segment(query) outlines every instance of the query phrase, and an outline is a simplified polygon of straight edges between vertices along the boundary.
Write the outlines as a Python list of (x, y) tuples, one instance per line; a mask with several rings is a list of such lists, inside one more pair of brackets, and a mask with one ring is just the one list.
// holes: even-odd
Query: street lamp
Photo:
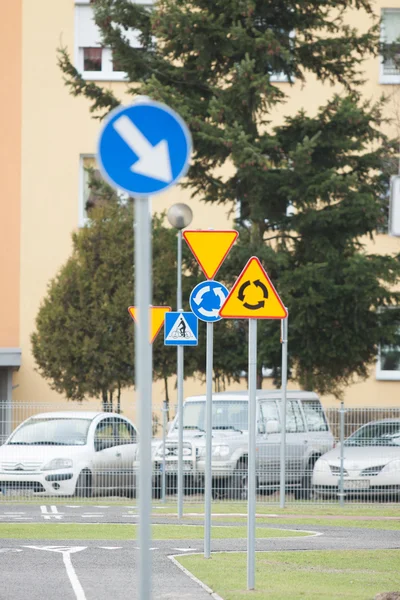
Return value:
[[(178, 479), (177, 483), (178, 491), (178, 517), (180, 520), (183, 516), (183, 379), (184, 373), (183, 346), (177, 346), (177, 384), (178, 406)], [(170, 207), (167, 213), (167, 217), (171, 226), (178, 230), (177, 255), (177, 311), (182, 311), (182, 230), (191, 223), (193, 216), (191, 208), (187, 205), (183, 203), (176, 203)], [(163, 482), (164, 487), (163, 492), (165, 499), (165, 475), (164, 473)], [(163, 453), (165, 453), (165, 444)]]

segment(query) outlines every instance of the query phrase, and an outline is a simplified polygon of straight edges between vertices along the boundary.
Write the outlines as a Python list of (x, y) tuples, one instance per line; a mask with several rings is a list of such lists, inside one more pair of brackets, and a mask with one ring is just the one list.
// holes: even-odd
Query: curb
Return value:
[[(184, 567), (176, 560), (175, 556), (181, 556), (183, 555), (171, 555), (167, 557), (171, 560), (175, 566), (176, 566), (187, 576), (196, 583), (209, 594), (213, 600), (223, 600), (223, 598), (213, 591), (210, 587), (205, 584), (199, 579), (192, 574), (189, 570)], [(191, 554), (186, 554), (184, 556), (187, 556)], [(198, 554), (197, 552), (192, 554)]]

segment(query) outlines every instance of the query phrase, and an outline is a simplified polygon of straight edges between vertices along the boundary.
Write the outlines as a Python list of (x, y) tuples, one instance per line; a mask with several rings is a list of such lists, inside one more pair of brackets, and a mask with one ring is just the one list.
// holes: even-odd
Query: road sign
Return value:
[[(150, 343), (152, 344), (156, 338), (164, 323), (164, 319), (167, 313), (171, 312), (171, 307), (163, 306), (150, 306), (151, 315), (150, 324), (151, 325), (150, 334)], [(137, 308), (133, 306), (128, 307), (128, 311), (133, 320), (137, 323)]]
[(257, 257), (252, 257), (248, 262), (236, 281), (219, 313), (221, 317), (226, 318), (276, 319), (282, 319), (287, 317), (287, 311), (282, 302), (272, 283)]
[(168, 346), (196, 346), (198, 343), (198, 318), (191, 312), (184, 312), (171, 312), (165, 315), (164, 336), (164, 344)]
[(184, 238), (199, 264), (205, 275), (208, 279), (212, 280), (222, 264), (239, 234), (234, 230), (187, 230), (182, 233)]
[(221, 319), (219, 312), (228, 294), (227, 288), (222, 284), (213, 280), (209, 280), (199, 284), (192, 290), (189, 301), (192, 312), (201, 320), (207, 322), (215, 322)]
[(147, 99), (143, 99), (129, 106), (119, 107), (109, 114), (104, 124), (98, 143), (98, 160), (102, 175), (112, 186), (122, 190), (133, 196), (149, 196), (162, 192), (173, 185), (185, 174), (188, 169), (192, 146), (191, 135), (183, 119), (174, 111), (166, 105)]

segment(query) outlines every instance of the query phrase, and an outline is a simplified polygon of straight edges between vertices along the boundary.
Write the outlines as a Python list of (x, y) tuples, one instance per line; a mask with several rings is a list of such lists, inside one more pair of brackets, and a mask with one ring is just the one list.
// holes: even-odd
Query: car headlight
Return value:
[(331, 472), (331, 470), (328, 461), (325, 460), (320, 458), (320, 459), (317, 460), (314, 466), (314, 471), (319, 472)]
[(398, 471), (400, 471), (400, 459), (396, 459), (391, 461), (383, 468), (381, 472), (384, 473), (392, 473)]
[(42, 470), (54, 470), (68, 468), (72, 468), (74, 462), (70, 459), (65, 459), (59, 458), (61, 459), (54, 459), (52, 460), (42, 467)]
[(218, 457), (225, 457), (229, 455), (230, 454), (230, 450), (229, 446), (223, 445), (216, 445), (218, 446), (213, 446), (212, 453), (213, 456)]

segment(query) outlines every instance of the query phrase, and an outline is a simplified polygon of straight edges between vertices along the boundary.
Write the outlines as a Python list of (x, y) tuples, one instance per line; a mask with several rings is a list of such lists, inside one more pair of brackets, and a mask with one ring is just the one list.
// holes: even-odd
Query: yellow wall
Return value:
[(0, 20), (0, 75), (2, 104), (0, 114), (0, 163), (1, 167), (0, 186), (0, 281), (1, 285), (0, 302), (0, 347), (18, 347), (20, 343), (19, 333), (20, 269), (20, 192), (21, 170), (21, 85), (22, 7), (21, 0), (14, 0), (7, 4), (6, 13)]
[[(14, 0), (8, 3), (7, 19), (2, 19), (0, 26), (5, 29), (0, 39), (11, 50), (0, 53), (0, 58), (6, 58), (2, 75), (8, 72), (8, 96), (1, 95), (9, 116), (6, 121), (7, 135), (0, 140), (1, 156), (10, 151), (7, 144), (11, 139), (13, 156), (18, 157), (21, 122), (22, 126), (22, 175), (20, 179), (18, 160), (0, 181), (2, 207), (7, 196), (7, 217), (12, 226), (5, 228), (2, 218), (0, 225), (5, 234), (0, 236), (1, 266), (5, 246), (17, 249), (18, 227), (21, 222), (21, 241), (20, 270), (16, 258), (7, 275), (13, 283), (11, 296), (0, 295), (0, 345), (18, 345), (18, 320), (20, 329), (20, 344), (23, 350), (23, 366), (15, 377), (19, 386), (13, 395), (17, 401), (64, 402), (36, 372), (30, 348), (30, 336), (35, 327), (34, 321), (48, 283), (71, 253), (71, 234), (78, 226), (79, 155), (94, 154), (100, 123), (90, 117), (88, 101), (70, 96), (57, 66), (56, 49), (62, 44), (67, 46), (73, 57), (74, 39), (74, 0), (22, 0), (22, 45), (18, 40), (18, 28), (11, 27), (9, 19), (15, 24), (21, 22), (20, 1)], [(226, 227), (231, 225), (230, 207), (204, 205), (176, 187), (153, 200), (153, 210), (161, 211), (178, 201), (186, 201), (192, 206), (194, 214), (193, 228)], [(287, 83), (278, 85), (290, 94), (286, 103), (274, 112), (274, 123), (282, 122), (283, 116), (304, 108), (312, 115), (335, 91), (330, 85), (323, 86), (310, 77), (306, 86), (297, 81), (291, 89)], [(398, 382), (376, 382), (372, 366), (370, 380), (350, 387), (346, 392), (346, 403), (368, 405), (399, 405)], [(376, 98), (383, 92), (393, 94), (387, 110), (393, 111), (399, 95), (400, 86), (382, 86), (378, 84), (378, 59), (368, 59), (365, 92), (366, 96)], [(374, 246), (377, 252), (383, 248), (398, 251), (400, 247), (399, 239), (380, 236)], [(134, 417), (134, 390), (124, 392), (123, 403), (126, 414)], [(185, 395), (204, 392), (204, 385), (197, 380), (185, 382)], [(18, 64), (18, 47), (22, 49), (22, 77), (16, 77), (17, 70), (9, 68), (10, 55)], [(159, 405), (165, 396), (160, 382), (154, 384), (154, 402)], [(356, 11), (353, 22), (364, 29), (367, 25), (367, 18)], [(124, 100), (124, 85), (119, 83), (109, 84), (120, 98)], [(20, 271), (20, 309), (17, 319), (18, 286), (14, 279)], [(22, 107), (18, 107), (18, 83), (22, 80)], [(171, 378), (170, 393), (174, 397), (175, 378)], [(5, 325), (9, 331), (7, 339), (1, 337)], [(392, 1), (385, 6), (400, 6), (400, 0)], [(22, 112), (22, 120), (17, 120), (18, 110)], [(5, 308), (10, 318), (2, 318)], [(335, 400), (327, 398), (325, 402), (336, 404)], [(21, 219), (19, 219), (19, 196), (21, 208)], [(263, 387), (268, 387), (271, 382), (266, 380)], [(9, 202), (10, 194), (17, 201)]]

